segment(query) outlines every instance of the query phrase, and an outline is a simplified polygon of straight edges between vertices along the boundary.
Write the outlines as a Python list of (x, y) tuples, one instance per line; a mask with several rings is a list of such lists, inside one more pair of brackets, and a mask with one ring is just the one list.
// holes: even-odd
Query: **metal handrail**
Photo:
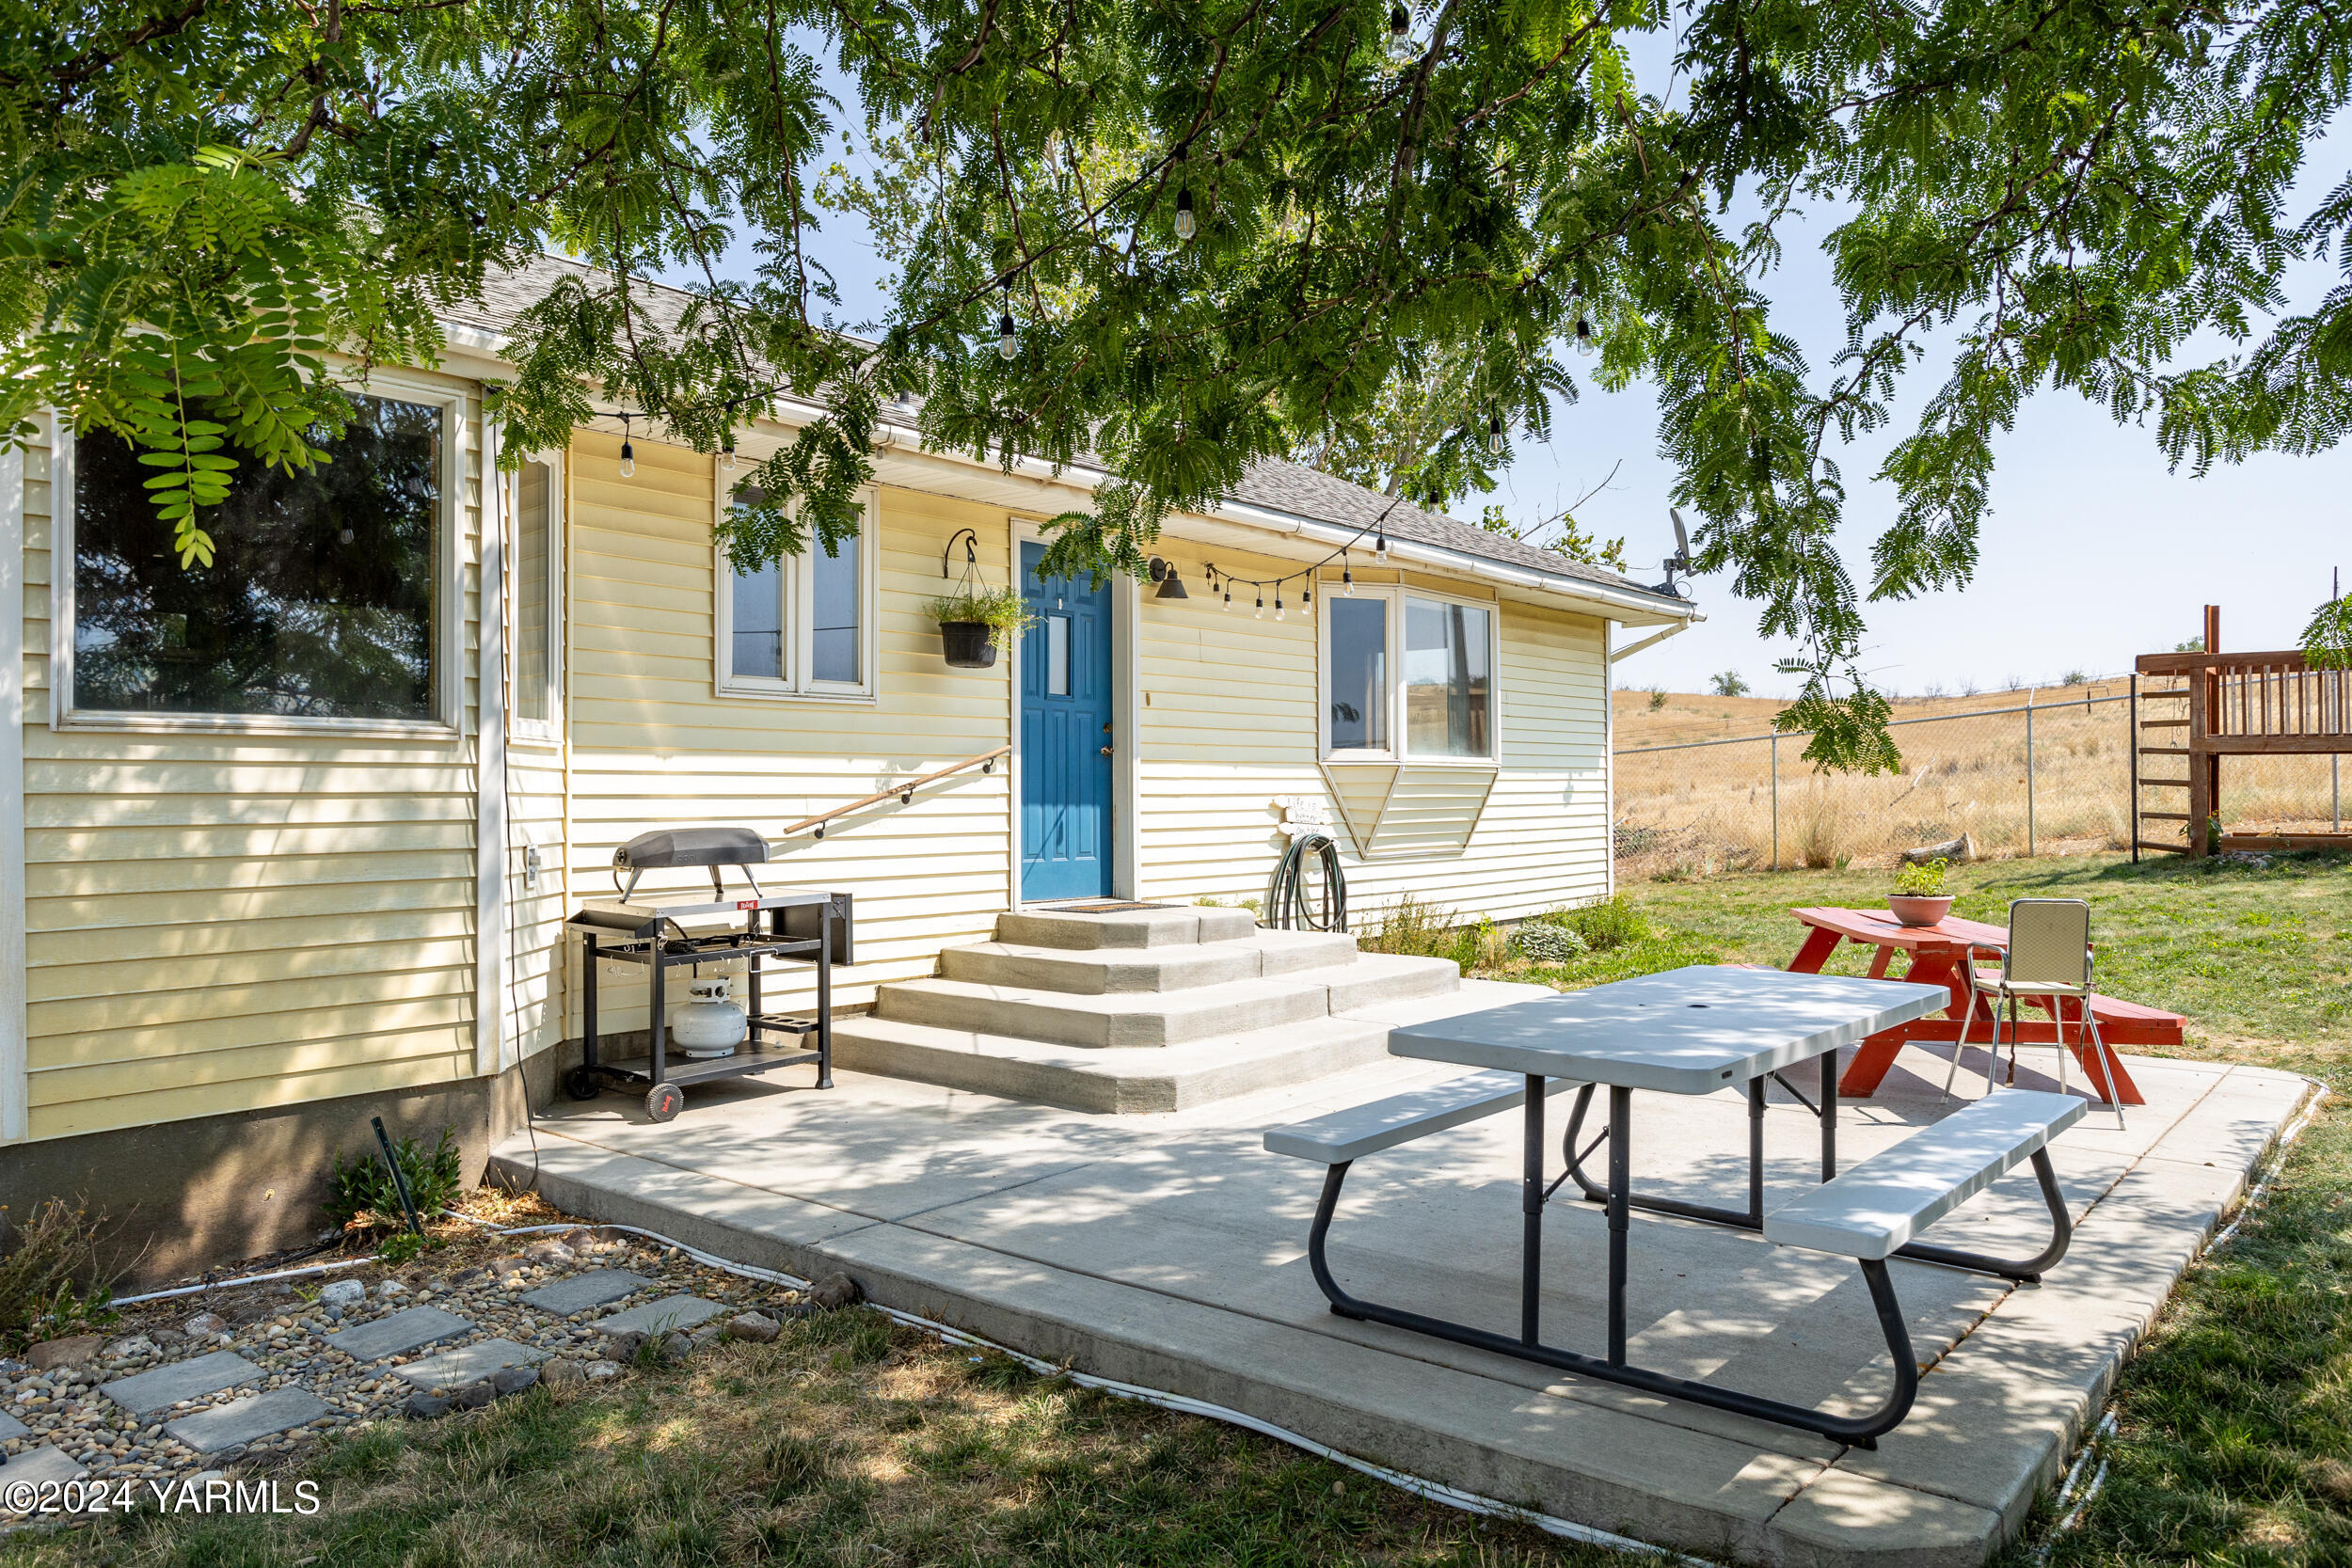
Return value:
[(789, 825), (780, 832), (779, 838), (790, 838), (813, 828), (815, 839), (823, 840), (826, 825), (835, 819), (896, 797), (903, 804), (911, 803), (915, 789), (977, 765), (983, 772), (993, 772), (994, 762), (1011, 752), (1012, 745), (1007, 744), (987, 752), (968, 757), (928, 774), (902, 783), (857, 800)]

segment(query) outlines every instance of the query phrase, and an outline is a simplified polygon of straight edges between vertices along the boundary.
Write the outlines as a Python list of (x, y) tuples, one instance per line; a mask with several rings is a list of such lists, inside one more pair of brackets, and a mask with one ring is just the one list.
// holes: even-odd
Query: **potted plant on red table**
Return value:
[(1894, 888), (1888, 895), (1888, 907), (1899, 922), (1907, 927), (1927, 927), (1940, 924), (1949, 912), (1955, 897), (1945, 891), (1947, 862), (1940, 857), (1924, 863), (1903, 865), (1898, 871)]

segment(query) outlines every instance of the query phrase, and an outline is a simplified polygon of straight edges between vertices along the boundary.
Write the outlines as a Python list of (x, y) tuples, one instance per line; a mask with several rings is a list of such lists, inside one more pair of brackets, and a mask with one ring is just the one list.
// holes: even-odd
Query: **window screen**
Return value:
[(1388, 749), (1387, 603), (1384, 599), (1327, 598), (1330, 659), (1327, 699), (1330, 749)]
[(812, 676), (816, 681), (855, 684), (862, 680), (862, 640), (861, 541), (854, 535), (841, 541), (831, 552), (819, 541), (812, 547)]
[(1408, 598), (1405, 677), (1408, 754), (1442, 756), (1490, 756), (1489, 610), (1479, 607)]
[(738, 677), (783, 678), (783, 601), (781, 563), (773, 562), (750, 571), (736, 570), (732, 578), (731, 631), (731, 673)]
[(551, 716), (550, 643), (550, 579), (552, 507), (550, 468), (545, 464), (525, 461), (516, 476), (516, 661), (513, 703), (517, 719), (546, 723)]
[(332, 460), (288, 475), (231, 443), (223, 450), (238, 462), (228, 500), (199, 515), (215, 547), (212, 565), (182, 567), (143, 483), (153, 474), (119, 437), (93, 431), (75, 444), (73, 705), (89, 710), (414, 720), (437, 717), (436, 588), (445, 414), (439, 406), (359, 395), (342, 436), (310, 436)]

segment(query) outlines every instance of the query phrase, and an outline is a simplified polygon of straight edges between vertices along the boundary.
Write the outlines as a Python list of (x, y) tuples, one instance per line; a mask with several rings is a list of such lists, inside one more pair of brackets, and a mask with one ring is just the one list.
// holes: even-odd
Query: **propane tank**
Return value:
[(726, 976), (694, 979), (688, 984), (689, 1003), (675, 1013), (669, 1028), (670, 1039), (684, 1056), (702, 1059), (730, 1056), (748, 1033), (747, 1011), (731, 998), (732, 981)]

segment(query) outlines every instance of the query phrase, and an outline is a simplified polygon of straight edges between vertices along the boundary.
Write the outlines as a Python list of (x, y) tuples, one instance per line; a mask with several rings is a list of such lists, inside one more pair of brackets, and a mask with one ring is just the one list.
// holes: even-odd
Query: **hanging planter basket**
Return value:
[(952, 669), (987, 669), (995, 666), (1000, 649), (1025, 629), (1030, 618), (1025, 599), (1015, 588), (991, 589), (980, 577), (977, 564), (977, 535), (967, 528), (952, 538), (943, 557), (943, 577), (948, 576), (950, 557), (958, 541), (965, 542), (966, 562), (962, 578), (953, 592), (930, 601), (926, 610), (940, 625), (944, 660)]
[(983, 669), (993, 667), (997, 661), (997, 649), (993, 640), (993, 629), (988, 623), (976, 621), (942, 621), (940, 626), (945, 662), (952, 668)]

